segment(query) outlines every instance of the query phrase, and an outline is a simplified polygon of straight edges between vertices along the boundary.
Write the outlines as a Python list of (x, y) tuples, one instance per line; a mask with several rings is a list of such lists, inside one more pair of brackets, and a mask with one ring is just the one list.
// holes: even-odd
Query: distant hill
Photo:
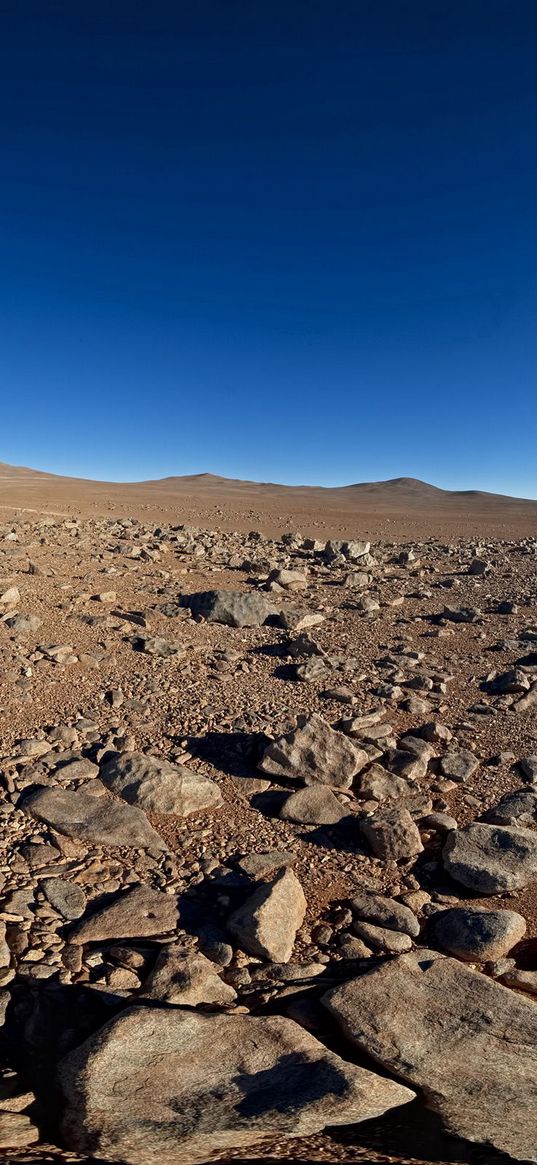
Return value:
[(208, 472), (128, 483), (110, 483), (62, 476), (0, 462), (0, 512), (12, 509), (55, 515), (79, 514), (133, 516), (156, 522), (180, 523), (237, 530), (259, 529), (270, 535), (295, 528), (309, 536), (360, 536), (361, 532), (371, 537), (441, 537), (450, 539), (465, 535), (486, 536), (487, 532), (507, 538), (537, 535), (537, 502), (473, 490), (449, 491), (412, 477), (398, 477), (384, 481), (362, 482), (336, 487), (293, 485), (228, 479)]

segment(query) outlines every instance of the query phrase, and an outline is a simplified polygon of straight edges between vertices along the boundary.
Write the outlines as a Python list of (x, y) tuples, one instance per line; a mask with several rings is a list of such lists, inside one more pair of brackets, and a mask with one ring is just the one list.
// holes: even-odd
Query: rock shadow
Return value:
[(281, 1057), (273, 1067), (252, 1074), (242, 1073), (233, 1078), (233, 1083), (241, 1090), (242, 1098), (235, 1106), (236, 1112), (246, 1118), (255, 1118), (272, 1111), (292, 1115), (302, 1108), (327, 1096), (343, 1096), (349, 1087), (345, 1075), (327, 1060), (312, 1061), (301, 1053), (290, 1053)]
[(256, 770), (264, 750), (269, 743), (269, 739), (264, 733), (228, 732), (211, 731), (201, 736), (188, 737), (188, 749), (193, 756), (211, 764), (216, 769), (231, 776), (246, 776), (259, 775)]

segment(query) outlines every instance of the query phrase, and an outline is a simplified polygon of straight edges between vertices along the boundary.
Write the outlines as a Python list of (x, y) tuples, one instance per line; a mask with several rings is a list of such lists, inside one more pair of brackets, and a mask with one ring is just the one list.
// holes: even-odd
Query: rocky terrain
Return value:
[(508, 510), (479, 535), (407, 537), (396, 526), (372, 540), (357, 524), (346, 537), (239, 532), (129, 515), (42, 513), (5, 494), (0, 529), (0, 999), (1, 1007), (0, 1150), (7, 1161), (98, 1161), (177, 1165), (215, 1160), (484, 1163), (537, 1160), (537, 539), (531, 532), (534, 510), (509, 532)]

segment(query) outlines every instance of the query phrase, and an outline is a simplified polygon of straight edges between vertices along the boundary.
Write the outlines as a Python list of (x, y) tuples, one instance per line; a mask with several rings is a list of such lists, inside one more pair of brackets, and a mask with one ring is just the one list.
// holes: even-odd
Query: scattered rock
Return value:
[(367, 753), (357, 748), (347, 737), (333, 729), (322, 717), (315, 713), (309, 716), (298, 715), (296, 729), (269, 744), (264, 751), (259, 768), (270, 776), (296, 780), (307, 785), (322, 784), (343, 789), (349, 788), (354, 777), (368, 761)]
[(202, 617), (208, 622), (215, 622), (238, 628), (261, 626), (270, 618), (277, 615), (277, 608), (261, 593), (244, 593), (237, 591), (214, 590), (182, 597), (182, 602), (190, 609), (193, 616)]
[(103, 765), (100, 772), (101, 780), (110, 790), (146, 812), (153, 812), (165, 815), (172, 814), (183, 817), (219, 807), (222, 803), (222, 795), (216, 783), (180, 764), (174, 764), (147, 754), (130, 752), (116, 754)]
[(442, 911), (433, 917), (432, 930), (435, 939), (442, 948), (459, 959), (470, 962), (480, 962), (499, 959), (505, 955), (523, 938), (526, 931), (526, 921), (520, 914), (509, 910), (492, 910), (476, 907), (465, 907), (461, 906)]
[(453, 879), (469, 889), (487, 895), (494, 895), (503, 891), (524, 888), (537, 874), (537, 833), (524, 829), (473, 823), (449, 834), (444, 845), (443, 854), (444, 866)]
[(269, 882), (261, 884), (239, 909), (230, 916), (228, 923), (229, 932), (245, 951), (264, 959), (284, 963), (290, 961), (297, 931), (303, 922), (306, 909), (306, 900), (300, 883), (291, 869), (283, 869)]
[(28, 815), (67, 836), (95, 844), (132, 847), (157, 851), (163, 851), (166, 846), (141, 809), (101, 797), (96, 797), (81, 790), (74, 791), (60, 788), (46, 788), (34, 787), (35, 791), (30, 791), (24, 796), (21, 807)]

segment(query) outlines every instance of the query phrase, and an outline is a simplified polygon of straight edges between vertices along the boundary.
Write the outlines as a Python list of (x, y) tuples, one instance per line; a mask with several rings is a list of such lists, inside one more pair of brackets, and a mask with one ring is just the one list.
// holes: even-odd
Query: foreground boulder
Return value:
[(420, 964), (414, 955), (405, 955), (329, 992), (323, 1001), (349, 1039), (390, 1071), (423, 1091), (427, 1105), (442, 1116), (450, 1133), (497, 1148), (522, 1161), (536, 1162), (535, 1115), (537, 1100), (537, 1009), (534, 1003), (448, 957)]
[(261, 883), (241, 907), (232, 914), (228, 922), (228, 930), (244, 950), (258, 957), (281, 963), (288, 962), (291, 957), (297, 931), (303, 922), (307, 904), (300, 882), (291, 869), (283, 869), (269, 882)]
[(311, 1034), (286, 1018), (219, 1015), (206, 1016), (192, 1011), (133, 1007), (117, 1017), (61, 1062), (58, 1075), (64, 1098), (63, 1137), (68, 1148), (101, 1160), (139, 1165), (192, 1165), (224, 1157), (233, 1149), (243, 1149), (266, 1138), (304, 1136), (319, 1132), (327, 1125), (344, 1125), (370, 1119), (413, 1098), (411, 1090), (345, 1061), (322, 1046)]
[(163, 851), (166, 847), (158, 833), (153, 829), (143, 811), (136, 807), (87, 793), (82, 790), (72, 790), (55, 787), (38, 787), (24, 796), (21, 806), (28, 815), (71, 838), (98, 845), (135, 847), (155, 851)]
[(472, 890), (487, 895), (495, 895), (503, 891), (524, 888), (537, 874), (537, 833), (522, 828), (497, 826), (474, 822), (462, 829), (451, 832), (448, 836), (443, 849), (444, 866), (453, 879)]
[(347, 737), (333, 729), (319, 714), (314, 713), (309, 716), (302, 714), (297, 717), (297, 728), (269, 744), (264, 752), (259, 766), (262, 771), (272, 776), (295, 780), (307, 785), (322, 784), (345, 789), (350, 787), (354, 777), (369, 760), (367, 753), (353, 744)]
[(189, 607), (193, 616), (203, 617), (207, 622), (215, 622), (238, 628), (263, 625), (269, 617), (275, 617), (278, 613), (276, 607), (266, 596), (256, 592), (246, 593), (236, 591), (214, 590), (183, 597), (182, 601), (184, 605)]
[(100, 773), (101, 779), (108, 788), (131, 804), (135, 804), (145, 811), (163, 814), (172, 814), (183, 817), (196, 813), (216, 808), (222, 804), (222, 796), (219, 788), (213, 781), (179, 764), (175, 765), (153, 756), (134, 752), (116, 753), (102, 768)]

